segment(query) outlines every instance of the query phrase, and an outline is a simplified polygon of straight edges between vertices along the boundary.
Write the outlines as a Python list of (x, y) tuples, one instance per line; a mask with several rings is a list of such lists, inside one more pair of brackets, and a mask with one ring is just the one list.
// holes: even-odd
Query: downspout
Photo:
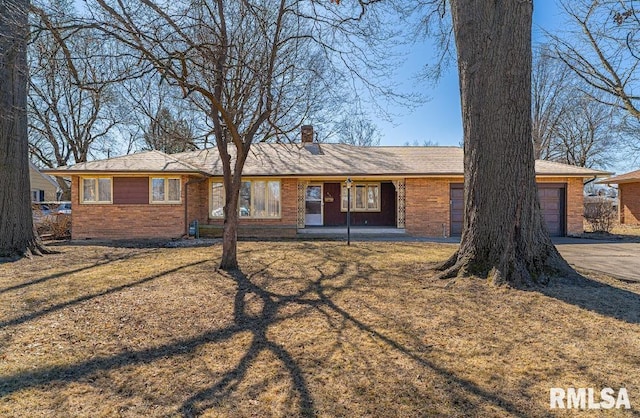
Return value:
[(583, 187), (594, 181), (599, 177), (595, 176), (593, 178), (583, 183)]
[(189, 233), (188, 212), (188, 186), (192, 184), (200, 183), (210, 178), (208, 177), (204, 177), (199, 179), (194, 179), (188, 180), (185, 184), (185, 195), (184, 218), (184, 225), (185, 231), (184, 236), (188, 237)]

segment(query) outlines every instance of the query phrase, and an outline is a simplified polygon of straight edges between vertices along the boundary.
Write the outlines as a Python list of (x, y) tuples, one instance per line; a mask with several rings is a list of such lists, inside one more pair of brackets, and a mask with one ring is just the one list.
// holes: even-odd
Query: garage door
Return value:
[(451, 184), (450, 189), (450, 236), (461, 236), (463, 225), (463, 212), (464, 214), (463, 197), (464, 191), (463, 184)]
[(551, 236), (564, 236), (565, 205), (565, 185), (549, 184), (538, 184), (538, 189), (541, 209), (548, 231)]
[[(538, 188), (541, 208), (548, 230), (551, 236), (563, 236), (565, 228), (564, 224), (565, 220), (565, 186), (562, 184), (538, 184)], [(451, 184), (450, 189), (450, 232), (451, 236), (460, 236), (462, 232), (464, 207), (463, 206), (463, 184)]]

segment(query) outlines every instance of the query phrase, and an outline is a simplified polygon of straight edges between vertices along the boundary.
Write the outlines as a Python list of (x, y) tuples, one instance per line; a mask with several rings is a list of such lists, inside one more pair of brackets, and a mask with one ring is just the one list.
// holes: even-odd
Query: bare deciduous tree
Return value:
[(342, 143), (357, 146), (375, 146), (380, 145), (381, 135), (375, 123), (362, 114), (346, 114), (336, 124), (334, 128), (336, 137), (339, 143)]
[[(32, 7), (34, 18), (33, 39), (29, 47), (30, 71), (28, 104), (30, 153), (33, 159), (44, 166), (52, 168), (87, 161), (92, 151), (98, 150), (113, 128), (118, 122), (118, 118), (114, 113), (117, 98), (113, 87), (107, 79), (109, 70), (106, 63), (98, 58), (105, 55), (105, 44), (97, 40), (94, 32), (73, 26), (73, 6), (64, 2), (53, 2), (50, 8)], [(60, 177), (58, 181), (64, 195), (69, 196), (68, 184)]]
[(543, 45), (534, 53), (532, 72), (532, 138), (534, 146), (535, 159), (552, 159), (553, 155), (555, 135), (562, 118), (571, 110), (568, 106), (567, 99), (568, 93), (567, 70), (555, 59), (547, 46)]
[[(157, 149), (166, 152), (180, 152), (192, 149), (205, 148), (209, 145), (206, 134), (210, 129), (206, 128), (205, 115), (188, 100), (183, 100), (172, 87), (162, 81), (158, 74), (147, 74), (143, 76), (125, 80), (117, 87), (121, 97), (120, 105), (129, 111), (117, 128), (119, 135), (126, 140), (122, 145), (126, 148), (118, 150), (122, 155), (138, 150)], [(163, 123), (156, 120), (163, 115), (170, 119), (169, 123), (173, 128), (167, 126), (164, 130), (176, 133), (182, 132), (186, 135), (181, 135), (183, 144), (177, 144), (167, 147), (158, 142), (160, 131), (152, 132), (152, 127), (160, 128)], [(182, 125), (177, 131), (178, 125)], [(171, 134), (175, 139), (176, 135)]]
[(169, 109), (162, 107), (151, 121), (147, 131), (144, 135), (145, 149), (150, 150), (158, 150), (168, 154), (183, 152), (197, 149), (194, 142), (192, 130), (184, 119), (176, 119)]
[(635, 92), (640, 82), (636, 69), (640, 63), (636, 38), (640, 29), (640, 22), (637, 17), (631, 0), (608, 0), (602, 1), (580, 0), (562, 3), (564, 10), (575, 26), (575, 30), (565, 32), (560, 36), (553, 36), (559, 58), (584, 81), (598, 91), (607, 93), (609, 97), (604, 101), (613, 106), (620, 106), (634, 116), (640, 119), (640, 97)]
[[(638, 92), (640, 81), (638, 70), (640, 63), (640, 18), (632, 0), (606, 0), (602, 1), (581, 0), (560, 2), (571, 21), (566, 31), (552, 37), (558, 57), (584, 82), (592, 88), (593, 99), (614, 108), (621, 109), (635, 119), (626, 126), (637, 125), (640, 115), (640, 96)], [(631, 152), (630, 156), (637, 160), (637, 152), (640, 148), (640, 142), (637, 135), (624, 135), (625, 144)], [(627, 133), (626, 129), (622, 129), (622, 133)]]
[(547, 45), (542, 45), (534, 57), (532, 77), (532, 136), (536, 158), (560, 162), (573, 165), (604, 168), (611, 165), (615, 159), (615, 153), (618, 149), (619, 127), (618, 109), (603, 104), (602, 93), (596, 91), (570, 71), (564, 62), (558, 59)]
[(325, 102), (343, 81), (359, 80), (372, 92), (378, 88), (361, 75), (367, 70), (355, 71), (359, 64), (382, 59), (383, 44), (373, 36), (380, 26), (379, 21), (387, 17), (384, 13), (372, 14), (364, 4), (336, 6), (325, 0), (236, 1), (218, 0), (209, 2), (195, 1), (180, 2), (144, 0), (111, 2), (96, 0), (91, 2), (92, 23), (110, 37), (118, 39), (127, 48), (136, 52), (143, 62), (151, 63), (164, 81), (178, 88), (205, 113), (210, 121), (223, 168), (225, 192), (222, 269), (237, 269), (237, 234), (239, 193), (243, 166), (253, 142), (282, 138), (298, 129), (304, 120)]

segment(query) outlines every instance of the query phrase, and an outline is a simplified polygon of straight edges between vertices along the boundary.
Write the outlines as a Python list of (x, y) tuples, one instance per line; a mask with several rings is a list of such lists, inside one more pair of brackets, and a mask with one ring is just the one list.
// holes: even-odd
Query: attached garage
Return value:
[[(550, 236), (564, 236), (566, 229), (565, 225), (566, 213), (566, 184), (560, 183), (538, 183), (538, 189), (541, 208)], [(451, 236), (457, 236), (461, 235), (463, 226), (463, 216), (464, 212), (463, 197), (464, 193), (463, 184), (452, 183), (450, 186), (450, 232)]]

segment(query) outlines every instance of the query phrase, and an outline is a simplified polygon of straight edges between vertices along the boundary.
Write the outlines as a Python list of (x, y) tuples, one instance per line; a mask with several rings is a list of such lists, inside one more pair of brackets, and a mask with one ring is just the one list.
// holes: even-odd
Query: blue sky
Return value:
[[(425, 141), (430, 141), (439, 145), (459, 145), (463, 138), (462, 129), (459, 89), (457, 70), (456, 66), (451, 66), (441, 80), (435, 85), (428, 81), (415, 81), (415, 74), (419, 72), (424, 65), (434, 58), (433, 47), (430, 42), (426, 41), (415, 47), (407, 58), (405, 65), (397, 71), (397, 84), (408, 90), (420, 91), (429, 97), (429, 101), (411, 112), (406, 111), (404, 116), (394, 118), (393, 122), (386, 122), (382, 120), (375, 120), (382, 134), (381, 145), (402, 145), (416, 141), (421, 144)], [(533, 31), (534, 44), (543, 40), (543, 30), (552, 31), (560, 26), (563, 18), (560, 12), (560, 7), (552, 0), (539, 0), (534, 2)]]

